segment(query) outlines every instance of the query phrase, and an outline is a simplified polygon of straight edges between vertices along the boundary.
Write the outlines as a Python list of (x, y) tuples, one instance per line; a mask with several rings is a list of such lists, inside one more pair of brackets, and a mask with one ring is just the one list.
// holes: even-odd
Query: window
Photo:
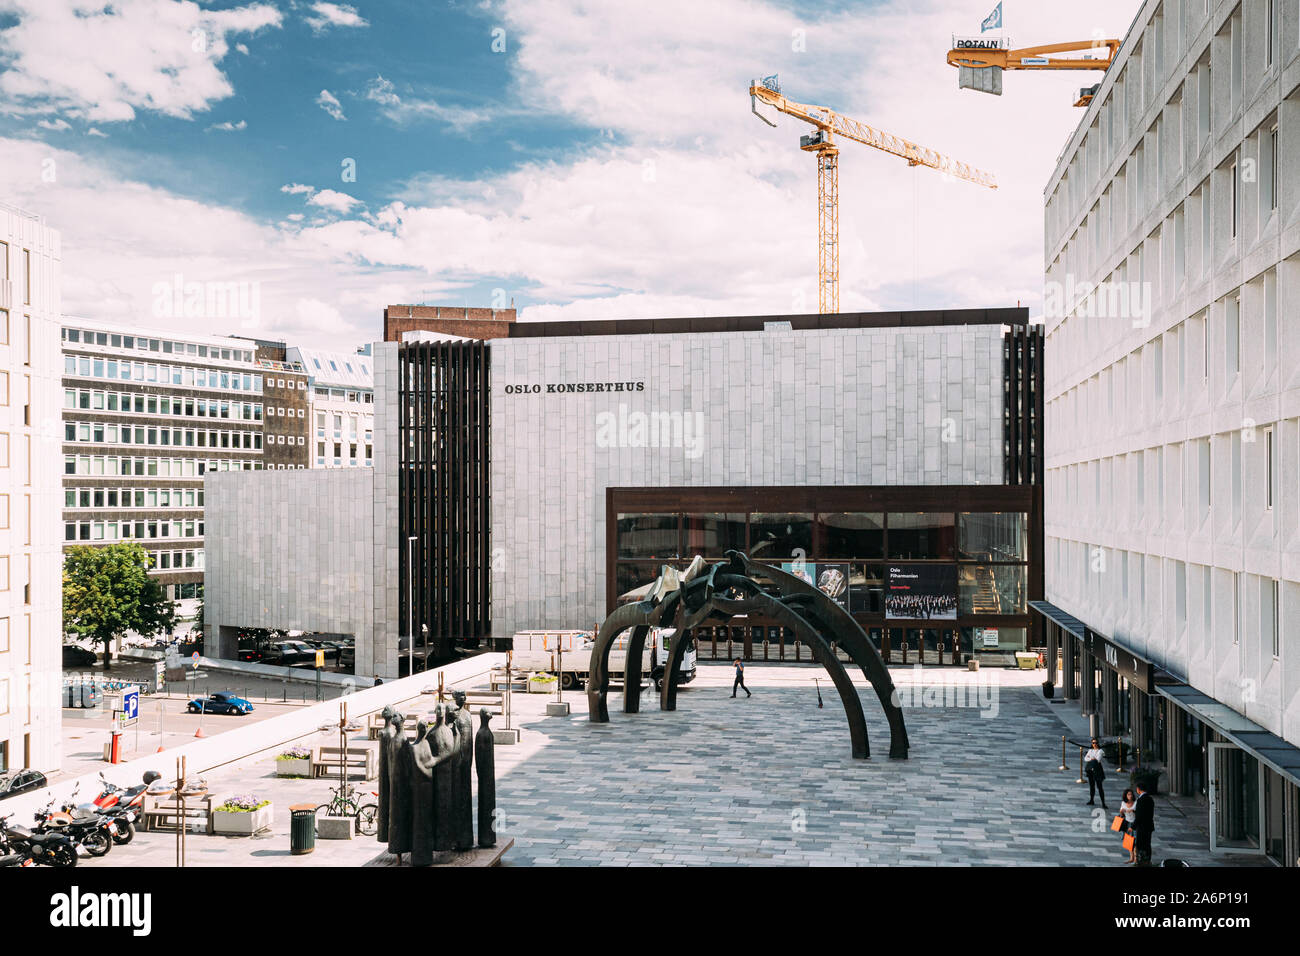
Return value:
[(1260, 194), (1261, 224), (1269, 217), (1269, 213), (1278, 208), (1278, 127), (1274, 125), (1260, 142)]
[(1268, 511), (1274, 507), (1276, 479), (1274, 448), (1274, 429), (1270, 427), (1264, 430), (1264, 439), (1266, 490), (1266, 497), (1265, 506)]
[(1235, 240), (1238, 234), (1239, 222), (1239, 203), (1240, 187), (1238, 175), (1238, 165), (1235, 161), (1230, 165), (1231, 187), (1231, 237)]
[(1234, 375), (1240, 372), (1240, 296), (1234, 296), (1227, 300), (1225, 316), (1225, 338), (1226, 366), (1229, 374)]
[(1272, 655), (1275, 660), (1280, 657), (1281, 630), (1280, 625), (1280, 582), (1276, 580), (1268, 580), (1264, 582), (1262, 598), (1261, 617), (1264, 633), (1271, 638), (1271, 647)]

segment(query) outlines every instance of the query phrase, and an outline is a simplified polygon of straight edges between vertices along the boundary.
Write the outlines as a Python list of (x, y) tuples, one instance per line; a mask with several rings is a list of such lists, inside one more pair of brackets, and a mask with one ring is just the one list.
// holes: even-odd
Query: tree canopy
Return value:
[(104, 648), (105, 667), (110, 666), (110, 641), (127, 632), (148, 636), (172, 630), (175, 623), (175, 604), (166, 598), (162, 585), (147, 573), (152, 563), (148, 552), (136, 542), (124, 542), (101, 546), (73, 546), (65, 550), (63, 573), (63, 629)]

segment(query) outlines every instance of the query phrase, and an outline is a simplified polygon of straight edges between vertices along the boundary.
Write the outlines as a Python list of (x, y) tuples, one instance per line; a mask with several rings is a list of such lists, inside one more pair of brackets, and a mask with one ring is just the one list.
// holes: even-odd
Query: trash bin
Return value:
[(291, 855), (300, 855), (311, 853), (315, 847), (315, 806), (311, 804), (299, 804), (290, 806), (291, 818)]

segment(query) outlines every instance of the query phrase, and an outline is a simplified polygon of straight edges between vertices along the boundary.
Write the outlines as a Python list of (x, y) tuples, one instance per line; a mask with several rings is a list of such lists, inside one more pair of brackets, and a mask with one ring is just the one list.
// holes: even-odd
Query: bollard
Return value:
[(1122, 773), (1125, 771), (1124, 762), (1124, 742), (1123, 735), (1117, 735), (1117, 751), (1118, 771)]
[(1084, 747), (1080, 745), (1079, 748), (1079, 776), (1075, 784), (1082, 784), (1085, 782), (1084, 778), (1083, 769)]
[(1058, 769), (1060, 772), (1064, 772), (1068, 769), (1066, 762), (1066, 738), (1063, 734), (1061, 738), (1062, 749), (1061, 764)]

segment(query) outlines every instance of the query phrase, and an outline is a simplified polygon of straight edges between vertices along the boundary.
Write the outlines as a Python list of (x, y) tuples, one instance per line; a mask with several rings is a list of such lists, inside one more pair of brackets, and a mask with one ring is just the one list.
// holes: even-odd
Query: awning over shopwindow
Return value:
[(1028, 601), (1030, 608), (1069, 632), (1081, 640), (1087, 640), (1085, 625), (1081, 621), (1049, 602), (1041, 601)]
[(1235, 744), (1254, 756), (1300, 787), (1300, 748), (1273, 734), (1226, 705), (1183, 683), (1160, 683), (1155, 686), (1158, 692)]

